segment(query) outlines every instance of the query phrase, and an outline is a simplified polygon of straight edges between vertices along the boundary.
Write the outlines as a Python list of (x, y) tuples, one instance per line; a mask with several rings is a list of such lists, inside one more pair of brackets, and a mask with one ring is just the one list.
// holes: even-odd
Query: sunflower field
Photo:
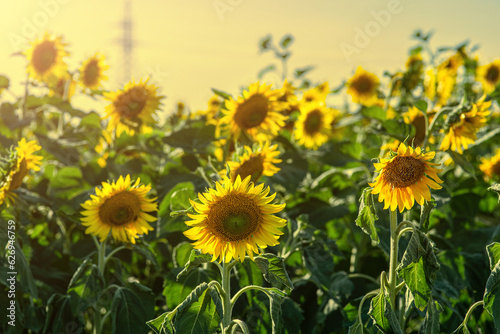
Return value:
[[(0, 205), (1, 211), (0, 234), (1, 333), (246, 333), (500, 333), (500, 59), (488, 63), (476, 55), (476, 50), (467, 43), (451, 47), (431, 48), (430, 35), (416, 31), (406, 64), (399, 64), (379, 76), (359, 65), (345, 82), (315, 82), (309, 79), (310, 65), (286, 73), (293, 46), (293, 36), (263, 38), (257, 47), (280, 61), (284, 70), (268, 65), (238, 92), (215, 86), (204, 110), (190, 110), (181, 102), (172, 114), (162, 112), (166, 98), (151, 78), (132, 78), (116, 91), (104, 89), (110, 64), (101, 52), (81, 61), (79, 69), (67, 66), (71, 51), (64, 36), (46, 33), (17, 55), (26, 61), (26, 78), (16, 79), (0, 74)], [(284, 80), (277, 85), (265, 81), (271, 71)], [(73, 103), (81, 95), (103, 107)], [(12, 88), (22, 84), (21, 93)]]

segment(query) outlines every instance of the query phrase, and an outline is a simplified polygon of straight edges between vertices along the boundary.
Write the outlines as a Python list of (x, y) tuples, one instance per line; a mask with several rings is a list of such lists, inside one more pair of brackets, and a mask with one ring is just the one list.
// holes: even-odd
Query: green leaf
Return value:
[(350, 326), (348, 330), (348, 334), (363, 334), (363, 325), (360, 323), (358, 318), (356, 318), (356, 320), (353, 325)]
[(294, 75), (296, 78), (300, 78), (301, 77), (307, 73), (314, 69), (314, 66), (308, 66), (303, 68), (297, 69), (296, 68)]
[(191, 207), (189, 199), (196, 198), (196, 194), (194, 190), (194, 185), (190, 182), (180, 182), (167, 192), (160, 204), (159, 209), (158, 216), (162, 217), (169, 216), (170, 212), (181, 210), (186, 210)]
[(300, 327), (304, 319), (303, 312), (304, 312), (301, 308), (299, 304), (298, 304), (290, 298), (286, 297), (281, 307), (282, 315), (283, 320), (285, 329), (286, 329), (287, 333), (292, 334), (300, 334)]
[(228, 100), (232, 98), (231, 95), (225, 92), (212, 88), (213, 93), (221, 97), (226, 100)]
[(211, 125), (207, 125), (199, 128), (189, 127), (191, 128), (185, 128), (171, 134), (163, 138), (163, 142), (171, 146), (176, 147), (182, 148), (185, 152), (192, 153), (196, 153), (203, 150), (215, 140), (215, 126)]
[[(496, 298), (500, 296), (500, 262), (497, 262), (494, 267), (487, 281), (484, 295), (483, 299), (484, 303), (484, 307), (493, 318), (494, 323), (496, 328), (497, 328), (497, 332), (500, 331), (500, 298)], [(490, 257), (490, 263), (491, 261), (491, 256), (489, 251), (488, 254)], [(493, 255), (496, 256), (496, 254)]]
[(271, 178), (273, 183), (279, 184), (285, 187), (289, 193), (295, 193), (296, 190), (300, 183), (305, 177), (308, 173), (308, 160), (306, 159), (297, 152), (285, 152), (279, 158), (283, 161), (276, 166), (281, 169), (279, 173), (277, 173)]
[(419, 101), (415, 102), (414, 106), (421, 111), (425, 113), (427, 113), (427, 111), (428, 105), (426, 101), (422, 100), (417, 100)]
[(285, 294), (281, 291), (277, 289), (272, 288), (268, 290), (268, 294), (270, 305), (270, 312), (272, 324), (272, 332), (273, 334), (282, 332), (283, 324), (282, 311), (281, 306), (285, 299)]
[(447, 152), (451, 157), (455, 163), (463, 169), (465, 173), (469, 174), (471, 176), (475, 179), (476, 179), (475, 173), (475, 169), (472, 163), (469, 161), (462, 155), (456, 152), (451, 150), (447, 150)]
[(385, 121), (386, 119), (386, 111), (382, 108), (378, 106), (373, 106), (371, 107), (367, 107), (362, 109), (361, 112), (363, 115), (369, 118), (376, 119), (381, 121)]
[(9, 79), (5, 76), (4, 75), (0, 75), (0, 90), (6, 89), (9, 88), (10, 83)]
[(429, 304), (427, 310), (426, 316), (422, 324), (420, 329), (420, 333), (425, 334), (440, 334), (440, 320), (439, 315), (442, 311), (442, 309), (438, 302), (433, 300), (432, 297), (429, 300)]
[(379, 220), (375, 210), (373, 198), (371, 191), (372, 191), (372, 188), (368, 187), (364, 189), (362, 194), (359, 200), (360, 202), (358, 216), (355, 221), (356, 221), (356, 225), (360, 227), (364, 232), (370, 236), (373, 241), (377, 244), (380, 242), (375, 224), (375, 220)]
[(398, 334), (403, 334), (399, 320), (396, 315), (394, 311), (391, 307), (390, 303), (385, 303), (385, 308), (384, 315), (385, 317), (388, 321), (390, 325), (392, 332)]
[(174, 329), (172, 326), (172, 321), (175, 314), (175, 310), (170, 312), (166, 312), (156, 318), (146, 322), (147, 325), (157, 334), (169, 334), (174, 333)]
[(289, 35), (285, 35), (282, 39), (280, 43), (283, 48), (287, 48), (294, 40), (293, 36)]
[(47, 311), (43, 334), (54, 333), (67, 333), (68, 328), (71, 327), (74, 331), (71, 332), (83, 332), (85, 327), (81, 314), (73, 314), (71, 298), (69, 295), (53, 294), (47, 302), (46, 310)]
[(197, 301), (193, 302), (189, 307), (178, 311), (174, 320), (175, 334), (195, 334), (202, 333), (211, 334), (217, 331), (220, 326), (220, 317), (216, 305), (212, 300), (210, 292), (210, 289), (204, 291)]
[(383, 122), (383, 126), (387, 133), (389, 135), (403, 142), (405, 139), (414, 137), (416, 132), (416, 128), (411, 124), (407, 124), (401, 120), (399, 121), (394, 119), (390, 119)]
[(421, 228), (424, 232), (428, 230), (430, 213), (431, 213), (432, 209), (436, 206), (435, 200), (431, 197), (431, 201), (424, 201), (424, 205), (422, 207), (421, 205), (420, 224)]
[(104, 280), (96, 265), (91, 262), (90, 258), (87, 258), (78, 268), (75, 272), (69, 284), (67, 293), (70, 294), (74, 293), (78, 297), (77, 308), (77, 312), (84, 312), (88, 307), (92, 307), (96, 305), (101, 295), (104, 285)]
[(188, 274), (190, 271), (202, 264), (205, 263), (211, 262), (212, 258), (212, 255), (208, 254), (202, 254), (199, 250), (195, 249), (194, 248), (191, 252), (189, 259), (184, 268), (177, 276), (177, 280), (181, 277)]
[(383, 291), (380, 291), (378, 295), (374, 297), (371, 301), (370, 308), (368, 314), (374, 321), (376, 326), (384, 333), (389, 333), (391, 326), (388, 320), (385, 316), (385, 312), (387, 301)]
[(258, 256), (253, 259), (257, 265), (262, 272), (264, 277), (266, 281), (274, 285), (275, 284), (281, 285), (282, 284), (286, 285), (288, 288), (293, 289), (293, 285), (287, 273), (284, 262), (283, 258), (270, 253), (266, 253)]
[(74, 167), (64, 167), (59, 170), (51, 181), (51, 186), (54, 188), (70, 188), (80, 186), (82, 182), (82, 174), (80, 168)]
[[(112, 333), (129, 334), (142, 333), (146, 333), (148, 330), (146, 322), (150, 317), (150, 306), (144, 298), (143, 293), (139, 294), (131, 289), (123, 287), (119, 287), (115, 292), (110, 311), (111, 313)], [(153, 293), (149, 289), (150, 294)]]
[(490, 270), (493, 270), (496, 265), (500, 260), (500, 243), (496, 242), (494, 242), (486, 246), (486, 248), (490, 263)]
[(187, 263), (189, 261), (191, 252), (193, 249), (192, 245), (188, 242), (181, 242), (174, 247), (173, 254), (174, 266), (179, 267), (184, 267)]
[(267, 66), (258, 72), (257, 77), (260, 81), (262, 79), (265, 74), (271, 71), (272, 71), (276, 70), (276, 66), (273, 64)]
[(398, 272), (401, 277), (402, 277), (412, 294), (414, 299), (414, 304), (420, 311), (424, 311), (424, 310), (428, 303), (429, 298), (431, 295), (431, 290), (427, 282), (425, 273), (424, 268), (423, 260), (421, 257), (417, 263), (413, 262)]
[(489, 191), (493, 191), (497, 193), (499, 195), (499, 199), (498, 201), (500, 204), (500, 184), (498, 183), (493, 184), (491, 187), (488, 188)]
[(157, 259), (157, 257), (153, 251), (152, 247), (149, 245), (142, 243), (144, 244), (138, 244), (132, 245), (132, 251), (138, 253), (151, 262), (155, 268), (158, 268), (159, 266)]
[(101, 121), (101, 117), (96, 113), (94, 112), (90, 112), (90, 113), (82, 118), (80, 122), (80, 127), (92, 128), (97, 129), (102, 129)]

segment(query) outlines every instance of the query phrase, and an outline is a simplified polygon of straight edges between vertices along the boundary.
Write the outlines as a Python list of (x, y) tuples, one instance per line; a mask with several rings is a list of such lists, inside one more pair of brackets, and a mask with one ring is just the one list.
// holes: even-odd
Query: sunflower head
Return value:
[(106, 65), (104, 55), (97, 53), (85, 61), (84, 61), (79, 71), (80, 75), (79, 80), (80, 85), (84, 88), (89, 88), (87, 89), (94, 90), (99, 89), (102, 85), (102, 81), (108, 80), (107, 76), (103, 74), (109, 67), (109, 65)]
[(406, 124), (410, 124), (414, 126), (416, 130), (414, 137), (409, 139), (409, 142), (412, 142), (416, 146), (420, 146), (423, 142), (425, 138), (426, 134), (426, 119), (420, 110), (416, 107), (412, 106), (407, 112), (403, 114), (403, 119)]
[(90, 195), (91, 199), (82, 204), (83, 209), (81, 221), (83, 225), (87, 227), (85, 233), (94, 235), (99, 237), (101, 242), (107, 239), (110, 231), (115, 241), (120, 241), (134, 244), (139, 235), (145, 234), (154, 229), (147, 223), (157, 220), (147, 212), (157, 212), (157, 207), (156, 198), (147, 198), (146, 196), (151, 189), (151, 185), (139, 185), (140, 181), (139, 178), (133, 185), (128, 174), (124, 179), (121, 175), (117, 182), (108, 183), (103, 181), (101, 188), (96, 187), (95, 190), (96, 195)]
[(197, 214), (187, 214), (192, 220), (185, 222), (190, 228), (183, 233), (193, 241), (193, 246), (203, 253), (213, 254), (212, 262), (218, 259), (228, 262), (232, 259), (243, 261), (247, 255), (253, 260), (254, 253), (259, 253), (259, 248), (277, 245), (279, 236), (284, 233), (278, 229), (286, 225), (286, 220), (272, 215), (284, 209), (285, 204), (278, 205), (269, 203), (274, 199), (275, 194), (268, 196), (270, 187), (264, 188), (264, 183), (257, 186), (250, 182), (250, 175), (243, 180), (238, 175), (233, 183), (227, 176), (220, 182), (216, 183), (215, 189), (209, 189), (204, 193), (198, 195), (200, 202), (190, 201)]
[(331, 136), (331, 127), (334, 120), (334, 111), (321, 104), (315, 103), (307, 103), (301, 107), (300, 115), (295, 125), (294, 136), (298, 143), (308, 148), (316, 150), (323, 144), (329, 140)]
[(494, 91), (496, 87), (500, 82), (500, 59), (498, 59), (493, 62), (489, 64), (482, 66), (477, 67), (477, 73), (476, 78), (482, 85), (485, 93), (490, 93)]
[(354, 103), (358, 103), (362, 104), (366, 106), (371, 106), (376, 101), (377, 97), (377, 89), (380, 83), (378, 77), (372, 73), (366, 71), (359, 65), (353, 77), (350, 78), (347, 82), (347, 93), (351, 96)]
[(485, 179), (486, 181), (493, 180), (500, 180), (500, 147), (498, 150), (497, 148), (495, 155), (489, 158), (481, 158), (481, 163), (479, 166), (480, 170), (484, 173)]
[[(283, 160), (275, 158), (280, 154), (276, 144), (271, 146), (268, 141), (254, 150), (248, 146), (244, 146), (244, 152), (242, 155), (238, 156), (232, 161), (227, 161), (230, 171), (230, 178), (233, 183), (239, 175), (241, 179), (245, 179), (247, 176), (251, 176), (251, 181), (255, 183), (259, 180), (262, 175), (271, 176), (278, 172), (281, 169), (274, 165), (279, 163)], [(221, 175), (225, 175), (226, 170), (221, 171)]]
[(65, 73), (60, 77), (53, 77), (48, 80), (49, 96), (56, 96), (62, 99), (69, 101), (74, 94), (76, 89), (76, 83), (70, 75), (69, 73)]
[(148, 85), (148, 79), (143, 82), (142, 79), (138, 84), (133, 80), (126, 85), (123, 89), (115, 92), (105, 93), (105, 98), (112, 102), (105, 108), (106, 118), (110, 118), (108, 125), (108, 130), (116, 129), (117, 137), (123, 132), (133, 135), (135, 131), (143, 131), (148, 128), (148, 124), (154, 123), (153, 115), (156, 115), (156, 111), (161, 104), (160, 100), (165, 96), (157, 96), (157, 89), (159, 88), (154, 85)]
[(368, 183), (373, 187), (372, 194), (379, 194), (379, 202), (384, 201), (384, 209), (390, 208), (391, 211), (395, 211), (397, 207), (401, 213), (405, 209), (411, 209), (416, 201), (418, 204), (423, 205), (425, 200), (430, 201), (431, 197), (429, 187), (433, 189), (440, 189), (441, 187), (438, 183), (444, 182), (436, 175), (443, 170), (434, 167), (439, 165), (428, 161), (435, 157), (435, 152), (423, 153), (419, 146), (415, 149), (402, 143), (401, 143), (396, 153), (391, 157), (385, 159), (381, 159), (380, 163), (373, 163), (379, 174), (376, 178), (374, 183)]
[(67, 66), (62, 59), (70, 54), (63, 48), (68, 44), (62, 43), (62, 36), (56, 37), (51, 35), (46, 32), (42, 38), (30, 43), (31, 47), (22, 53), (27, 57), (29, 63), (27, 69), (29, 76), (38, 81), (47, 81), (51, 76), (60, 77), (67, 71)]
[(257, 82), (250, 85), (248, 91), (244, 91), (242, 96), (235, 100), (231, 97), (225, 104), (226, 110), (223, 109), (223, 116), (220, 121), (221, 124), (228, 128), (236, 140), (243, 134), (256, 141), (265, 141), (270, 139), (277, 135), (279, 130), (285, 125), (286, 117), (278, 112), (282, 109), (281, 104), (277, 99), (279, 91), (275, 90), (271, 90), (270, 85), (261, 84)]

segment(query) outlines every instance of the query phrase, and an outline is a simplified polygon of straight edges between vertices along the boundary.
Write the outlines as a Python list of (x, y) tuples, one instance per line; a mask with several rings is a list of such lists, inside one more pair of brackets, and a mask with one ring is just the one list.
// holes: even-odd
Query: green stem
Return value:
[(254, 285), (249, 285), (239, 290), (234, 296), (231, 300), (231, 306), (235, 306), (234, 305), (239, 297), (245, 292), (249, 290), (253, 289), (261, 291), (265, 293), (269, 296), (267, 289), (260, 286)]
[(368, 275), (363, 274), (359, 273), (350, 273), (352, 274), (348, 274), (348, 278), (363, 278), (369, 280), (377, 285), (380, 283), (374, 278)]
[(389, 293), (391, 305), (392, 308), (395, 309), (395, 302), (396, 292), (397, 278), (396, 271), (398, 256), (398, 235), (396, 230), (398, 226), (397, 217), (397, 211), (390, 211), (390, 253), (389, 276)]
[(230, 328), (231, 322), (231, 314), (232, 308), (231, 304), (230, 283), (230, 272), (233, 266), (234, 266), (234, 262), (228, 263), (225, 262), (225, 259), (223, 259), (222, 272), (221, 270), (222, 282), (222, 289), (224, 293), (222, 294), (223, 304), (222, 302), (223, 310), (223, 316), (221, 325), (222, 327), (222, 334), (227, 334)]
[(462, 323), (464, 326), (465, 328), (467, 325), (467, 323), (473, 311), (476, 307), (484, 304), (484, 301), (480, 300), (472, 305), (469, 309), (465, 317), (463, 322)]
[[(237, 319), (236, 319), (231, 322), (232, 325), (236, 325), (240, 327), (240, 328), (244, 334), (249, 334), (251, 333), (247, 325), (244, 321)], [(235, 332), (235, 327), (232, 331), (232, 333)]]
[[(96, 237), (93, 237), (93, 239), (97, 249), (98, 259), (98, 270), (101, 277), (104, 277), (105, 258), (106, 244), (106, 240), (101, 243), (98, 242)], [(93, 334), (101, 334), (102, 330), (102, 318), (99, 305), (97, 305), (95, 309)]]
[(112, 251), (106, 256), (105, 256), (104, 260), (104, 264), (103, 268), (104, 270), (104, 267), (109, 259), (116, 253), (121, 250), (126, 248), (126, 247), (122, 245), (122, 246), (116, 248)]
[(442, 114), (446, 111), (452, 110), (454, 108), (446, 107), (445, 108), (441, 108), (437, 113), (433, 119), (431, 123), (427, 128), (426, 126), (426, 135), (424, 140), (421, 146), (424, 151), (427, 144), (429, 136), (431, 135), (437, 120), (439, 119)]
[(381, 291), (378, 289), (367, 293), (362, 299), (358, 307), (358, 320), (361, 326), (361, 333), (363, 333), (363, 328), (364, 328), (361, 315), (362, 307), (364, 303), (366, 300), (367, 299), (378, 294)]

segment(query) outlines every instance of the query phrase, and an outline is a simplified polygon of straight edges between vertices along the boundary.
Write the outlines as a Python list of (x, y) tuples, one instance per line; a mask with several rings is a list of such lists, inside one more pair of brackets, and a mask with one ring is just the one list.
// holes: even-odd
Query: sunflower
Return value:
[(426, 136), (426, 119), (420, 110), (413, 106), (407, 111), (407, 112), (403, 114), (403, 119), (406, 124), (410, 124), (414, 126), (416, 130), (415, 135), (408, 141), (411, 142), (416, 146), (420, 146), (423, 142)]
[(325, 102), (326, 98), (330, 91), (328, 82), (323, 82), (325, 83), (320, 84), (315, 87), (305, 91), (303, 94), (301, 101), (303, 103), (308, 103), (315, 102), (321, 104), (325, 104)]
[(308, 148), (316, 150), (323, 144), (328, 141), (331, 136), (331, 125), (334, 119), (333, 113), (323, 105), (316, 103), (309, 103), (302, 106), (300, 111), (300, 115), (295, 125), (294, 136), (298, 143)]
[(67, 66), (62, 59), (70, 54), (63, 48), (68, 44), (62, 43), (62, 36), (56, 37), (51, 35), (46, 32), (42, 38), (35, 41), (36, 42), (31, 42), (31, 47), (23, 53), (27, 58), (29, 63), (27, 69), (27, 71), (32, 78), (40, 81), (45, 81), (51, 77), (51, 76), (60, 77), (67, 71)]
[[(231, 180), (233, 183), (238, 175), (244, 180), (247, 176), (251, 176), (251, 181), (256, 183), (262, 175), (271, 176), (278, 172), (281, 169), (273, 165), (279, 163), (283, 160), (275, 158), (280, 154), (276, 144), (271, 146), (267, 142), (254, 151), (248, 146), (244, 146), (245, 153), (235, 160), (238, 161), (228, 161), (227, 163), (230, 169)], [(220, 174), (224, 175), (227, 171), (223, 170)]]
[(48, 85), (50, 90), (49, 92), (49, 96), (56, 96), (62, 99), (68, 100), (69, 101), (74, 94), (76, 87), (76, 83), (70, 75), (67, 72), (60, 77), (59, 78), (53, 77), (48, 80)]
[(380, 83), (378, 77), (372, 73), (366, 71), (359, 65), (354, 75), (354, 76), (349, 79), (346, 84), (348, 88), (347, 93), (351, 95), (353, 102), (362, 104), (366, 106), (370, 106), (373, 105), (377, 98), (377, 89)]
[(79, 71), (80, 75), (79, 80), (80, 85), (84, 88), (87, 88), (91, 90), (95, 90), (100, 88), (102, 84), (102, 81), (108, 80), (107, 76), (102, 73), (110, 67), (105, 64), (105, 56), (97, 52), (95, 55), (84, 61)]
[(115, 241), (120, 241), (135, 244), (135, 240), (139, 234), (146, 234), (153, 229), (148, 223), (156, 220), (156, 218), (147, 213), (157, 211), (157, 203), (153, 203), (156, 198), (147, 199), (146, 195), (151, 189), (151, 185), (139, 185), (140, 178), (132, 185), (129, 174), (124, 179), (121, 175), (117, 182), (109, 183), (103, 181), (101, 189), (97, 187), (95, 189), (96, 195), (90, 195), (91, 199), (80, 205), (86, 210), (82, 212), (82, 225), (87, 226), (85, 233), (94, 235), (99, 237), (102, 243), (108, 237), (110, 230)]
[(484, 92), (489, 93), (493, 92), (500, 81), (500, 58), (491, 63), (483, 66), (479, 66), (477, 69), (477, 73), (476, 77), (478, 81), (482, 84)]
[(458, 117), (458, 114), (451, 115), (447, 118), (446, 123), (449, 128), (442, 141), (439, 149), (445, 151), (450, 148), (452, 150), (462, 154), (464, 149), (467, 149), (477, 138), (476, 133), (487, 121), (486, 117), (491, 113), (488, 109), (491, 105), (491, 101), (484, 102), (485, 96), (483, 96), (477, 103), (472, 105), (470, 111), (462, 112)]
[(196, 119), (200, 117), (205, 117), (206, 124), (211, 124), (217, 126), (219, 121), (218, 115), (223, 102), (218, 95), (213, 95), (209, 100), (207, 104), (208, 108), (205, 110), (200, 110), (190, 115), (190, 119)]
[(496, 150), (496, 154), (490, 158), (486, 158), (482, 157), (481, 159), (481, 163), (479, 167), (480, 169), (484, 174), (487, 181), (493, 179), (500, 179), (500, 148)]
[(271, 90), (270, 86), (257, 82), (250, 85), (248, 91), (244, 91), (242, 96), (235, 100), (232, 98), (226, 101), (226, 110), (223, 109), (223, 116), (220, 121), (222, 125), (227, 126), (229, 130), (236, 140), (243, 134), (247, 135), (250, 139), (258, 141), (265, 141), (277, 135), (279, 130), (285, 125), (286, 117), (279, 113), (281, 103), (277, 99), (279, 92), (278, 90)]
[(27, 142), (25, 138), (22, 138), (19, 142), (12, 155), (11, 154), (12, 159), (9, 163), (9, 167), (0, 180), (0, 206), (5, 201), (8, 207), (12, 201), (13, 202), (15, 198), (15, 194), (12, 192), (20, 187), (24, 178), (28, 174), (30, 170), (39, 171), (42, 157), (34, 154), (34, 153), (42, 148), (33, 141)]
[(401, 213), (405, 208), (409, 210), (413, 207), (415, 200), (419, 205), (424, 205), (424, 200), (431, 201), (431, 195), (428, 187), (434, 189), (440, 189), (441, 187), (438, 183), (444, 182), (436, 175), (443, 170), (433, 167), (438, 165), (428, 161), (434, 158), (436, 152), (423, 153), (419, 146), (415, 149), (402, 143), (401, 143), (396, 153), (396, 155), (388, 159), (381, 159), (380, 163), (374, 163), (376, 170), (380, 172), (373, 183), (368, 184), (373, 187), (372, 194), (379, 194), (378, 200), (380, 202), (384, 201), (384, 209), (390, 208), (391, 211), (395, 211), (398, 206)]
[(124, 89), (114, 92), (105, 93), (104, 96), (112, 102), (105, 109), (106, 114), (105, 118), (111, 118), (108, 124), (108, 131), (115, 129), (118, 137), (123, 131), (132, 136), (136, 130), (144, 132), (147, 128), (147, 124), (154, 123), (153, 115), (156, 115), (156, 111), (161, 104), (160, 100), (165, 96), (157, 96), (157, 86), (147, 84), (149, 79), (145, 81), (137, 83), (133, 80), (125, 85)]
[(220, 182), (216, 183), (215, 189), (209, 189), (203, 194), (197, 194), (201, 203), (190, 201), (197, 214), (187, 214), (192, 220), (185, 222), (191, 228), (183, 232), (185, 236), (194, 241), (192, 245), (203, 253), (208, 253), (213, 255), (212, 261), (219, 259), (228, 262), (233, 258), (242, 262), (247, 254), (253, 261), (253, 253), (259, 253), (258, 247), (264, 248), (278, 244), (279, 235), (284, 233), (278, 229), (286, 225), (286, 220), (272, 215), (284, 209), (285, 204), (268, 204), (274, 199), (275, 194), (268, 196), (269, 188), (264, 189), (264, 183), (257, 186), (250, 182), (251, 176), (246, 177), (242, 182), (239, 174), (233, 183), (227, 176)]

